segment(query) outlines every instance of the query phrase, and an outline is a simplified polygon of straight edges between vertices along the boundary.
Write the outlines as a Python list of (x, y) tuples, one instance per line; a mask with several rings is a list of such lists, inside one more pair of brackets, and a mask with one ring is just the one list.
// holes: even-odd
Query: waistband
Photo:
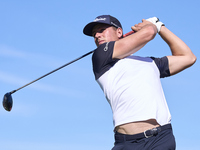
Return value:
[(162, 126), (161, 126), (151, 129), (145, 131), (141, 133), (132, 135), (122, 134), (116, 131), (115, 134), (115, 141), (118, 142), (127, 141), (139, 139), (146, 138), (148, 138), (156, 135), (160, 132), (167, 129), (172, 129), (172, 128), (171, 124), (167, 124)]

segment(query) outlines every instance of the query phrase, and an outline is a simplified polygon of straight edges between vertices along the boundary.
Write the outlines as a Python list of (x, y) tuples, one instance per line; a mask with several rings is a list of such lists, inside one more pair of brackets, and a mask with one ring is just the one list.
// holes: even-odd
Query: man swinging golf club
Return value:
[[(147, 19), (142, 19), (142, 22), (131, 27), (135, 33), (122, 39), (123, 32), (121, 24), (116, 18), (109, 15), (103, 15), (97, 17), (94, 21), (87, 24), (83, 30), (84, 34), (93, 37), (98, 48), (94, 52), (92, 58), (94, 75), (96, 80), (102, 89), (112, 109), (115, 135), (115, 144), (112, 150), (147, 150), (151, 149), (160, 150), (174, 150), (176, 146), (171, 124), (171, 117), (161, 84), (160, 78), (168, 77), (177, 73), (191, 66), (196, 60), (195, 56), (187, 45), (178, 37), (173, 33), (161, 22), (155, 17)], [(142, 57), (131, 55), (139, 50), (155, 37), (157, 32), (165, 42), (169, 45), (172, 55), (160, 58), (150, 57)], [(155, 46), (152, 50), (156, 50)]]

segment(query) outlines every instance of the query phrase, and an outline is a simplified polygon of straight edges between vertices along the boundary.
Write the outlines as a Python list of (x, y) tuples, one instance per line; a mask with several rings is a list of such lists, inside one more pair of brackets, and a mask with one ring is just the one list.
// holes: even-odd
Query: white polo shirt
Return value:
[(98, 82), (104, 93), (112, 109), (113, 115), (113, 121), (115, 127), (120, 125), (132, 122), (140, 121), (144, 121), (150, 119), (156, 119), (159, 124), (162, 125), (170, 123), (171, 117), (166, 101), (160, 80), (160, 77), (166, 77), (170, 75), (168, 66), (168, 62), (167, 57), (160, 58), (156, 58), (133, 56), (129, 56), (123, 59), (113, 60), (112, 57), (114, 42), (106, 43), (99, 46), (95, 51), (92, 57), (93, 63), (93, 69), (95, 76), (96, 81)]

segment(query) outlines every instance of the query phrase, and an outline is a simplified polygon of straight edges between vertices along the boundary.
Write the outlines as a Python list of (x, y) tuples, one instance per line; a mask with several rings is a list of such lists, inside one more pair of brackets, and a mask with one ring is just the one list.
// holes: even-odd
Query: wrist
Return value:
[(160, 33), (161, 27), (164, 26), (165, 26), (162, 22), (158, 21), (156, 24), (157, 29), (158, 33)]

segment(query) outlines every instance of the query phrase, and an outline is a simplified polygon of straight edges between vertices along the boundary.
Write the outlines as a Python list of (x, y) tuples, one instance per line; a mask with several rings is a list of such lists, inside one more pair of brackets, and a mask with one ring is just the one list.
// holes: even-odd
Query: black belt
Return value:
[(171, 124), (168, 124), (161, 126), (148, 130), (147, 130), (142, 133), (131, 135), (123, 134), (116, 132), (115, 133), (115, 141), (127, 141), (139, 139), (144, 138), (148, 138), (156, 135), (160, 132), (167, 129), (171, 129), (172, 128)]

